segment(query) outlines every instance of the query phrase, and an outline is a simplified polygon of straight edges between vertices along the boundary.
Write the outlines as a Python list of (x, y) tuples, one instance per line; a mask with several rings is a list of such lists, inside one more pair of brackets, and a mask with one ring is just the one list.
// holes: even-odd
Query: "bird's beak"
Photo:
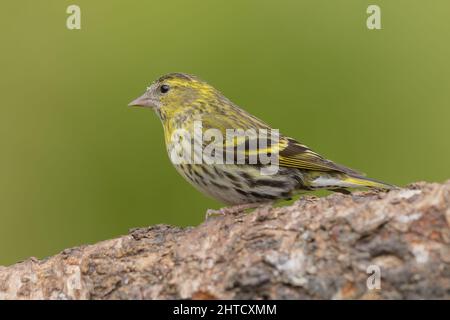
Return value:
[(127, 105), (130, 106), (135, 106), (152, 108), (158, 107), (157, 106), (156, 102), (152, 99), (151, 99), (147, 93), (144, 93), (143, 95), (134, 100)]

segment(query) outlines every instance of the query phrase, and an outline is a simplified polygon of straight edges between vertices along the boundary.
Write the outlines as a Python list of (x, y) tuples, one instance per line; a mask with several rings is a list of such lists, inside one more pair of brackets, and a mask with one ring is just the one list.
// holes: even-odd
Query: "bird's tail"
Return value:
[(311, 180), (310, 186), (313, 189), (335, 189), (346, 188), (357, 188), (364, 187), (371, 188), (388, 190), (397, 188), (396, 186), (360, 175), (347, 173), (345, 174), (341, 173), (339, 174), (335, 174), (323, 175), (325, 174), (315, 175)]
[(397, 188), (396, 186), (377, 180), (370, 178), (358, 175), (351, 175), (347, 174), (342, 180), (342, 182), (348, 184), (353, 185), (349, 187), (364, 187), (389, 190)]

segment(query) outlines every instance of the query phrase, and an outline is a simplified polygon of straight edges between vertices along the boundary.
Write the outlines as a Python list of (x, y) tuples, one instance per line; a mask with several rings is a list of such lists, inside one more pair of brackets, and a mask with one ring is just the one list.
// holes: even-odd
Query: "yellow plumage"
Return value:
[[(244, 155), (246, 159), (254, 155), (277, 154), (279, 169), (277, 173), (269, 176), (261, 174), (261, 164), (239, 163), (225, 164), (185, 163), (175, 164), (177, 171), (199, 190), (225, 203), (237, 205), (263, 203), (280, 199), (287, 199), (299, 192), (320, 189), (326, 189), (343, 192), (348, 188), (361, 187), (388, 189), (393, 186), (367, 178), (354, 170), (335, 163), (322, 157), (303, 144), (291, 138), (281, 135), (277, 142), (264, 148), (246, 149)], [(193, 133), (195, 121), (201, 121), (203, 133), (210, 129), (215, 129), (225, 136), (228, 129), (261, 130), (274, 131), (269, 125), (238, 107), (212, 86), (194, 76), (176, 73), (166, 75), (155, 81), (143, 95), (130, 104), (153, 108), (161, 120), (163, 125), (167, 150), (171, 155), (177, 147), (172, 140), (172, 136), (179, 128)], [(229, 141), (217, 142), (225, 151), (227, 147), (237, 148), (240, 144), (251, 145), (253, 137), (238, 137)], [(188, 142), (181, 148), (189, 148)]]

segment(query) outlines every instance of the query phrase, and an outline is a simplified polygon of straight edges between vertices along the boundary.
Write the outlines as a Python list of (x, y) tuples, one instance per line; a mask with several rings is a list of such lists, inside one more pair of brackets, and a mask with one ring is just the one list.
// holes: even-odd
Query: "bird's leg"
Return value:
[(213, 209), (208, 209), (205, 217), (206, 219), (214, 215), (234, 215), (239, 213), (243, 211), (244, 210), (255, 208), (260, 206), (262, 204), (258, 203), (249, 203), (245, 204), (241, 204), (228, 207), (224, 207), (217, 210)]
[(276, 203), (275, 201), (271, 201), (269, 202), (263, 203), (259, 206), (257, 207), (261, 210), (263, 210), (267, 212), (271, 209), (274, 207), (272, 206)]
[(217, 210), (213, 209), (208, 209), (206, 212), (205, 219), (209, 218), (210, 216), (217, 215), (235, 215), (243, 211), (244, 210), (262, 207), (266, 207), (271, 205), (273, 203), (270, 202), (266, 203), (249, 203), (236, 205), (228, 207), (224, 207)]

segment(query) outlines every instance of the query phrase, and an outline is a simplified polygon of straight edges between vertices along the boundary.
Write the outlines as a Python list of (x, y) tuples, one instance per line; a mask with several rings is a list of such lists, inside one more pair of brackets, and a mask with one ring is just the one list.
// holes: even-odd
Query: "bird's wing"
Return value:
[(346, 174), (361, 175), (362, 173), (338, 164), (324, 158), (306, 146), (289, 137), (281, 136), (279, 140), (279, 165), (285, 167), (291, 167), (301, 169), (317, 171), (336, 171), (346, 173)]
[[(292, 138), (281, 135), (279, 135), (278, 144), (274, 145), (270, 138), (267, 140), (266, 147), (261, 147), (259, 138), (256, 138), (257, 142), (252, 144), (253, 138), (245, 137), (235, 138), (231, 145), (235, 147), (239, 145), (246, 145), (245, 155), (248, 156), (258, 154), (274, 152), (278, 152), (279, 165), (283, 167), (288, 167), (306, 170), (321, 171), (325, 172), (334, 171), (356, 175), (365, 175), (361, 173), (326, 159), (309, 148)], [(215, 117), (208, 115), (202, 117), (203, 129), (216, 128), (220, 130), (225, 138), (226, 135), (225, 128), (232, 128), (236, 127), (236, 119), (223, 117)], [(270, 137), (270, 127), (260, 120), (246, 113), (242, 113), (239, 120), (243, 120), (238, 127), (245, 130), (250, 129), (255, 129), (257, 130), (264, 129), (268, 130)], [(252, 145), (259, 145), (256, 149), (247, 147)]]

